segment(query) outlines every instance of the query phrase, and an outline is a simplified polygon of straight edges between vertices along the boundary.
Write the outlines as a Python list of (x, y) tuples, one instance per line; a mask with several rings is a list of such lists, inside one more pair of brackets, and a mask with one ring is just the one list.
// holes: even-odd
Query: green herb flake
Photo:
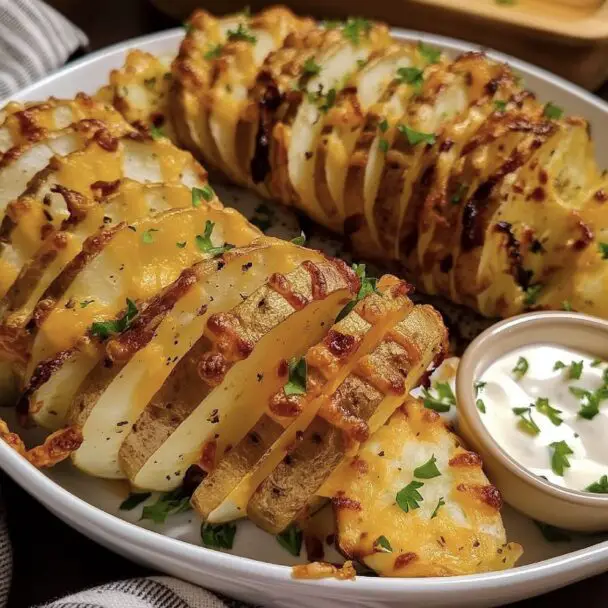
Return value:
[(151, 125), (150, 126), (150, 134), (153, 139), (156, 140), (166, 137), (161, 127), (157, 127), (157, 126), (153, 124)]
[(423, 388), (423, 401), (424, 405), (427, 409), (431, 409), (437, 412), (442, 413), (448, 412), (452, 406), (456, 406), (456, 398), (448, 382), (436, 383), (434, 387), (437, 395), (433, 395), (428, 389)]
[(389, 126), (388, 120), (385, 117), (379, 124), (378, 126), (380, 131), (383, 133), (384, 133), (388, 130)]
[(524, 377), (527, 372), (529, 368), (529, 364), (527, 359), (521, 356), (520, 356), (517, 361), (516, 365), (512, 370), (513, 375), (519, 380)]
[(564, 300), (563, 302), (562, 300), (561, 306), (562, 310), (569, 312), (572, 312), (573, 309), (571, 304), (568, 300)]
[(293, 357), (288, 363), (288, 381), (284, 386), (284, 392), (286, 396), (297, 395), (301, 395), (306, 393), (307, 369), (307, 363), (304, 357), (297, 358)]
[(462, 202), (463, 198), (466, 194), (468, 190), (468, 185), (460, 182), (457, 186), (455, 193), (451, 197), (450, 201), (454, 206)]
[(386, 537), (382, 535), (374, 541), (373, 546), (374, 551), (378, 552), (387, 553), (392, 553), (393, 550), (389, 541)]
[(145, 230), (142, 234), (142, 242), (145, 244), (152, 244), (154, 241), (154, 233), (159, 231), (160, 230), (153, 228), (152, 228)]
[(92, 299), (88, 299), (80, 302), (80, 308), (85, 308), (96, 300)]
[(156, 84), (156, 77), (152, 77), (150, 78), (144, 79), (144, 86), (149, 89), (154, 89), (154, 88)]
[(584, 363), (582, 359), (581, 361), (576, 362), (574, 361), (570, 363), (568, 374), (569, 379), (573, 379), (576, 380), (580, 379), (582, 372)]
[(420, 143), (424, 143), (429, 145), (433, 145), (436, 140), (436, 136), (432, 133), (427, 133), (416, 131), (412, 129), (405, 125), (401, 125), (403, 124), (397, 126), (399, 132), (403, 134), (411, 145), (416, 145)]
[(146, 501), (151, 496), (151, 492), (145, 492), (141, 493), (130, 493), (128, 497), (120, 504), (119, 509), (122, 510), (128, 511), (132, 510), (142, 503)]
[(524, 303), (526, 306), (530, 306), (535, 305), (537, 301), (540, 294), (543, 288), (543, 284), (538, 283), (537, 284), (531, 285), (525, 290), (525, 294)]
[(362, 36), (367, 36), (371, 29), (372, 25), (369, 20), (359, 17), (351, 17), (346, 22), (343, 28), (342, 32), (345, 38), (347, 38), (354, 46), (358, 46)]
[(420, 466), (415, 469), (413, 473), (414, 477), (421, 479), (431, 479), (442, 475), (438, 468), (436, 464), (436, 459), (434, 453), (427, 462)]
[(424, 71), (415, 67), (402, 67), (397, 70), (397, 79), (399, 83), (410, 84), (417, 91), (421, 91), (424, 80)]
[(572, 540), (570, 534), (562, 529), (539, 521), (533, 522), (536, 524), (544, 538), (549, 542), (567, 542)]
[(253, 44), (257, 43), (257, 38), (251, 32), (243, 23), (239, 23), (239, 24), (236, 30), (228, 30), (227, 35), (227, 39), (230, 41), (244, 41)]
[(276, 536), (278, 543), (294, 557), (299, 557), (301, 550), (303, 537), (303, 533), (296, 524), (292, 524), (287, 528), (283, 532)]
[(430, 519), (431, 519), (435, 518), (438, 514), (439, 509), (446, 504), (444, 500), (444, 497), (440, 497), (436, 506), (432, 514)]
[(598, 248), (600, 253), (603, 260), (608, 260), (608, 243), (603, 242), (599, 242), (598, 244)]
[(438, 63), (441, 57), (441, 51), (420, 41), (419, 42), (417, 47), (420, 55), (430, 64), (434, 64)]
[(194, 30), (194, 26), (191, 23), (185, 22), (183, 24), (184, 29), (186, 32), (186, 34), (188, 34)]
[(203, 253), (209, 254), (212, 257), (216, 257), (223, 254), (235, 246), (226, 243), (221, 246), (214, 246), (211, 240), (211, 236), (215, 225), (215, 223), (207, 219), (205, 226), (204, 233), (201, 235), (196, 235), (195, 240), (198, 249)]
[(425, 483), (414, 480), (399, 491), (396, 496), (396, 503), (404, 512), (408, 513), (410, 509), (414, 510), (420, 507), (419, 502), (423, 502), (423, 498), (418, 491)]
[(320, 26), (327, 30), (332, 30), (337, 29), (343, 26), (343, 22), (342, 22), (338, 20), (322, 20)]
[(581, 407), (578, 412), (578, 416), (587, 420), (591, 420), (600, 413), (599, 408), (601, 401), (608, 399), (608, 386), (603, 386), (593, 392), (587, 390), (579, 387), (569, 387), (569, 392), (581, 401)]
[(191, 193), (192, 206), (196, 208), (201, 206), (203, 200), (209, 202), (214, 199), (215, 194), (213, 190), (210, 185), (206, 185), (201, 188), (193, 187)]
[(596, 368), (594, 367), (598, 367), (602, 364), (602, 360), (600, 359), (595, 359), (591, 362), (590, 366)]
[(494, 106), (496, 110), (497, 111), (503, 113), (506, 111), (507, 105), (507, 101), (501, 100), (494, 100)]
[(229, 550), (233, 548), (233, 545), (237, 527), (235, 523), (214, 524), (206, 523), (201, 524), (201, 537), (203, 545), (207, 547), (219, 549), (225, 549)]
[(124, 332), (130, 325), (133, 319), (137, 316), (138, 312), (136, 305), (131, 299), (126, 298), (127, 308), (123, 316), (116, 320), (111, 320), (100, 322), (93, 322), (90, 330), (92, 336), (97, 337), (103, 340), (108, 338), (112, 335)]
[(299, 246), (303, 246), (306, 242), (306, 237), (303, 231), (302, 233), (298, 236), (291, 239), (291, 243), (292, 243)]
[(553, 442), (549, 445), (553, 450), (551, 461), (552, 470), (557, 475), (563, 477), (565, 468), (570, 468), (570, 464), (567, 456), (574, 454), (572, 450), (564, 440), (557, 442)]
[(550, 119), (554, 120), (558, 120), (562, 117), (564, 112), (563, 109), (549, 101), (545, 106), (543, 112), (543, 116)]
[(322, 67), (316, 63), (313, 57), (309, 57), (303, 65), (303, 73), (307, 75), (318, 75), (321, 71)]
[(337, 93), (335, 88), (331, 88), (325, 96), (324, 98), (324, 102), (320, 105), (319, 109), (325, 113), (329, 111), (335, 104)]
[(379, 150), (385, 154), (389, 151), (390, 147), (389, 141), (383, 138), (382, 137), (379, 141)]
[(175, 490), (162, 494), (154, 504), (145, 506), (142, 513), (141, 520), (149, 519), (156, 523), (161, 524), (165, 522), (168, 516), (184, 512), (191, 509), (190, 500), (190, 496), (184, 493), (183, 489), (180, 487)]
[(181, 249), (185, 248), (187, 243), (185, 242), (187, 241), (182, 241), (180, 242), (176, 242), (176, 247), (180, 248)]
[(477, 408), (480, 412), (485, 414), (486, 412), (486, 407), (484, 401), (481, 399), (477, 399), (476, 402), (476, 406)]
[(553, 367), (553, 371), (556, 371), (567, 367), (565, 363), (560, 360), (557, 360)]
[(220, 57), (222, 53), (223, 45), (217, 44), (218, 45), (211, 46), (207, 52), (205, 52), (204, 57), (205, 60), (212, 60), (216, 59)]
[(352, 311), (358, 301), (373, 293), (377, 293), (376, 289), (377, 281), (378, 279), (366, 276), (366, 264), (353, 264), (352, 268), (360, 280), (361, 284), (356, 297), (345, 305), (343, 309), (338, 314), (335, 321), (336, 323), (343, 319)]
[(479, 395), (485, 388), (487, 384), (487, 382), (480, 381), (476, 381), (474, 384), (475, 396)]
[(527, 434), (534, 436), (540, 434), (540, 429), (533, 419), (532, 416), (530, 407), (521, 407), (517, 408), (513, 408), (512, 410), (515, 415), (519, 417), (517, 425), (519, 429)]
[(585, 488), (585, 491), (593, 493), (604, 494), (608, 494), (608, 475), (602, 475), (599, 480), (591, 484)]
[(558, 426), (562, 424), (563, 420), (559, 415), (563, 412), (560, 410), (552, 407), (549, 402), (548, 398), (538, 397), (535, 403), (536, 411), (545, 416), (549, 418), (553, 425)]
[(516, 4), (517, 4), (517, 0), (495, 0), (496, 4), (502, 5), (505, 6), (512, 6)]

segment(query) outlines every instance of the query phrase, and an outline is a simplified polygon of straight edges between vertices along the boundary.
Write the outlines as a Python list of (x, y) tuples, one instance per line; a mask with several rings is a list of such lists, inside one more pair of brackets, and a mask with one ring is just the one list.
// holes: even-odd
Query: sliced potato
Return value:
[[(120, 458), (124, 471), (135, 486), (149, 489), (168, 490), (179, 484), (181, 475), (188, 466), (198, 461), (207, 470), (211, 470), (219, 457), (253, 425), (255, 417), (272, 393), (280, 386), (281, 378), (276, 374), (278, 362), (302, 354), (311, 343), (319, 339), (342, 306), (351, 298), (358, 288), (358, 283), (352, 270), (334, 260), (304, 262), (289, 274), (272, 274), (268, 283), (257, 290), (229, 313), (215, 314), (208, 320), (206, 333), (180, 362), (143, 412), (121, 447)], [(314, 259), (318, 255), (307, 251)]]
[(306, 516), (311, 510), (318, 496), (331, 496), (332, 480), (349, 454), (356, 453), (359, 443), (382, 426), (411, 390), (415, 387), (430, 364), (440, 358), (447, 347), (447, 332), (438, 313), (431, 306), (416, 306), (405, 318), (388, 331), (375, 349), (359, 360), (354, 370), (337, 389), (312, 422), (297, 445), (259, 487), (250, 502), (248, 510), (256, 523), (272, 533), (279, 533), (297, 518)]
[[(214, 254), (198, 244), (207, 227), (216, 224), (211, 234), (211, 244), (216, 247), (228, 242), (241, 246), (246, 245), (261, 233), (239, 214), (231, 210), (220, 210), (203, 205), (197, 208), (172, 210), (128, 226), (122, 225), (102, 232), (88, 240), (82, 251), (55, 280), (33, 314), (36, 321), (30, 359), (26, 371), (27, 387), (24, 397), (30, 404), (30, 415), (39, 425), (54, 428), (63, 421), (74, 392), (99, 359), (98, 342), (92, 338), (93, 323), (102, 323), (115, 318), (127, 302), (145, 302), (176, 279), (184, 268)], [(67, 384), (65, 373), (71, 376)]]
[[(502, 500), (497, 489), (489, 484), (482, 470), (480, 457), (462, 447), (458, 438), (450, 431), (437, 413), (428, 409), (411, 397), (391, 418), (387, 424), (376, 431), (334, 481), (335, 492), (333, 502), (337, 523), (337, 544), (346, 557), (359, 559), (382, 576), (406, 577), (462, 575), (505, 569), (513, 566), (523, 552), (517, 543), (508, 543), (500, 515)], [(416, 478), (415, 469), (431, 462), (437, 469), (433, 478)], [(406, 504), (399, 492), (409, 492), (407, 510), (398, 504)], [(419, 484), (412, 489), (411, 482)]]
[[(357, 364), (358, 359), (376, 346), (387, 329), (411, 310), (412, 304), (407, 295), (410, 286), (387, 274), (378, 283), (379, 293), (370, 293), (345, 317), (333, 325), (321, 342), (309, 349), (305, 357), (307, 367), (306, 392), (300, 395), (290, 394), (287, 388), (281, 387), (268, 402), (264, 412), (250, 432), (228, 455), (228, 464), (218, 468), (219, 475), (211, 473), (209, 484), (206, 479), (193, 497), (193, 503), (201, 515), (213, 523), (231, 520), (247, 515), (258, 525), (265, 526), (250, 500), (257, 487), (270, 475), (291, 450), (329, 396)], [(253, 434), (265, 448), (258, 461), (251, 458), (250, 442)], [(241, 459), (248, 461), (244, 471), (237, 465)]]

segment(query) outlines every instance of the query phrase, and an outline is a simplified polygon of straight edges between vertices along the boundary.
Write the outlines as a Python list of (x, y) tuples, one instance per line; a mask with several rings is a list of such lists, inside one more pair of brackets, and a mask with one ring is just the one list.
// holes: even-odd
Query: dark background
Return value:
[[(6, 505), (9, 529), (14, 553), (14, 573), (8, 608), (27, 608), (63, 595), (112, 580), (150, 574), (147, 570), (99, 546), (72, 529), (48, 512), (5, 475), (0, 472), (0, 481)], [(87, 33), (90, 41), (90, 49), (95, 50), (129, 38), (175, 26), (176, 22), (162, 14), (145, 0), (47, 0)], [(513, 605), (518, 608), (543, 607), (576, 607), (582, 604), (587, 608), (608, 608), (608, 573), (557, 591)], [(608, 86), (604, 85), (598, 93), (608, 99)]]

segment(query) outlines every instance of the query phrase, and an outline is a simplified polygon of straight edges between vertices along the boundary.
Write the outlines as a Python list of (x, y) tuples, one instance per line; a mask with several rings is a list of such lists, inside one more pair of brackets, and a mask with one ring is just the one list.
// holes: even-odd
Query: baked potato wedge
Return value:
[(229, 312), (213, 314), (208, 320), (205, 333), (173, 370), (170, 376), (141, 414), (120, 448), (120, 462), (133, 486), (149, 489), (170, 490), (179, 484), (182, 476), (173, 474), (197, 462), (207, 471), (212, 470), (216, 462), (255, 422), (255, 416), (280, 385), (282, 379), (276, 374), (278, 362), (302, 355), (309, 346), (321, 338), (339, 310), (357, 291), (360, 283), (353, 271), (337, 260), (319, 258), (318, 253), (302, 250), (303, 254), (311, 256), (288, 274), (271, 274), (267, 283), (255, 291)]
[(523, 551), (517, 543), (508, 543), (500, 515), (502, 500), (499, 491), (488, 482), (481, 468), (482, 464), (478, 455), (465, 449), (437, 413), (424, 407), (420, 401), (410, 398), (393, 415), (387, 424), (378, 429), (362, 446), (360, 450), (332, 481), (334, 510), (337, 524), (337, 545), (346, 557), (360, 560), (382, 576), (407, 577), (463, 575), (505, 569), (513, 566)]

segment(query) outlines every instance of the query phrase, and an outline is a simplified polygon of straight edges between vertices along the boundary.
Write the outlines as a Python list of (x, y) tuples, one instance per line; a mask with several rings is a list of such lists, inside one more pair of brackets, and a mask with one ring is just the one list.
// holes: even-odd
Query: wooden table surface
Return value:
[[(5, 475), (0, 473), (0, 483), (6, 508), (14, 555), (14, 567), (13, 582), (7, 608), (28, 608), (39, 603), (91, 586), (118, 579), (149, 574), (145, 569), (99, 546), (73, 530), (48, 512)], [(146, 0), (47, 0), (83, 29), (89, 37), (92, 51), (132, 37), (172, 27), (177, 24), (153, 8)], [(544, 607), (572, 607), (583, 603), (586, 608), (606, 608), (608, 604), (608, 573), (542, 596), (514, 604), (517, 608)], [(608, 98), (608, 86), (598, 92), (603, 98)]]

